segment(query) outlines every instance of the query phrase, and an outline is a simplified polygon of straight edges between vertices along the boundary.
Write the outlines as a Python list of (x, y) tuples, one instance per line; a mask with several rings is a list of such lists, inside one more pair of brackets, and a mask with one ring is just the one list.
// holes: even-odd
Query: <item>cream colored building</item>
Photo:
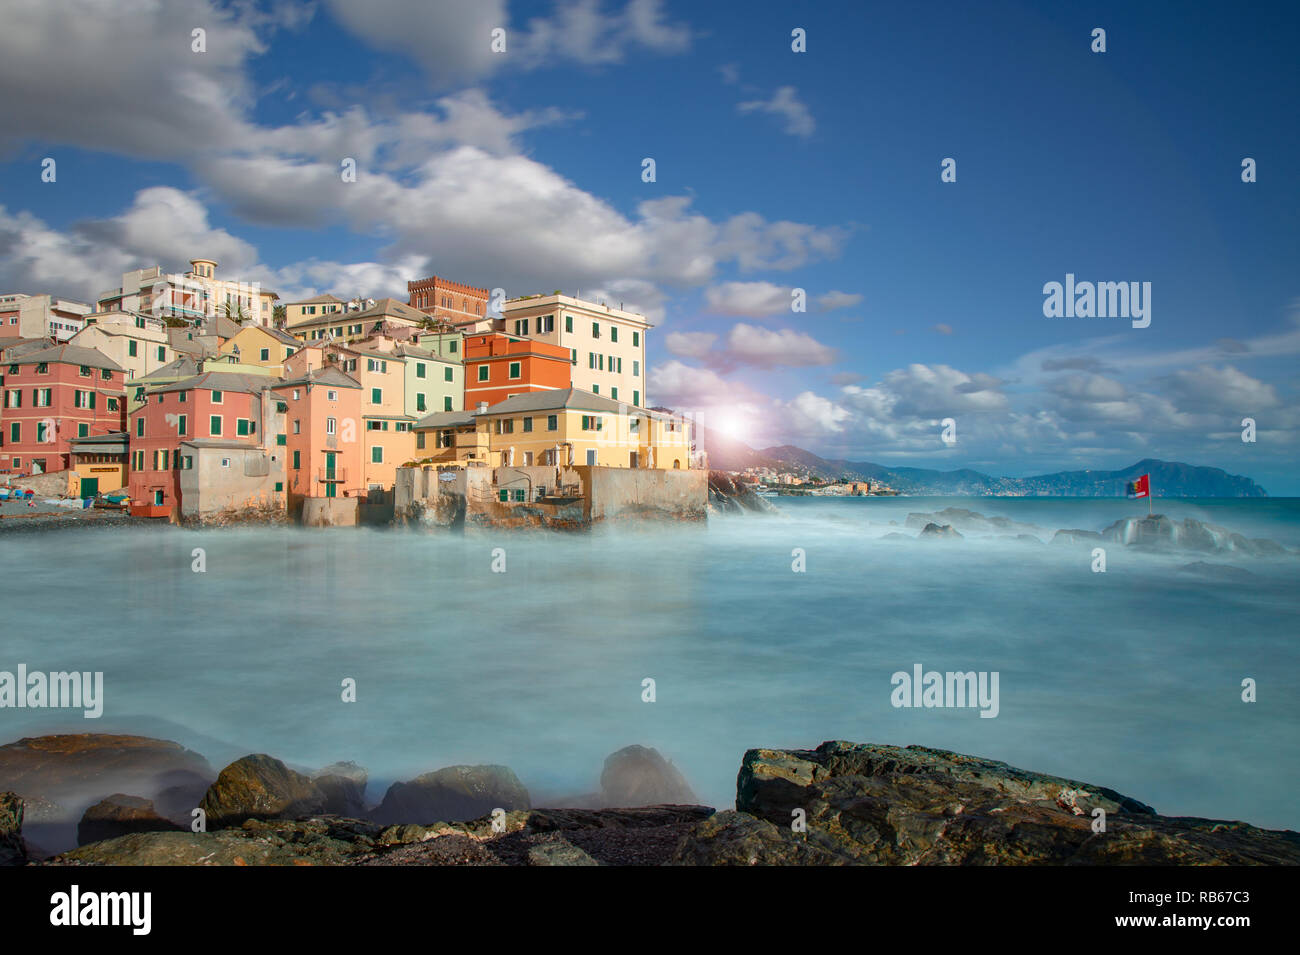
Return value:
[(123, 310), (157, 318), (173, 318), (197, 323), (226, 315), (228, 306), (233, 316), (243, 315), (245, 322), (266, 326), (272, 325), (276, 293), (261, 288), (260, 284), (217, 276), (218, 263), (214, 260), (192, 259), (187, 273), (164, 273), (160, 265), (123, 273), (121, 286), (100, 294), (97, 299), (97, 311)]
[(167, 329), (161, 320), (123, 311), (90, 313), (87, 317), (87, 326), (69, 340), (69, 344), (98, 350), (128, 371), (128, 378), (141, 378), (172, 362), (177, 356)]
[(504, 334), (518, 338), (529, 338), (561, 346), (570, 351), (573, 385), (578, 389), (643, 408), (648, 405), (646, 390), (646, 335), (651, 326), (643, 315), (559, 294), (508, 300), (499, 326)]
[(331, 294), (327, 293), (298, 302), (286, 303), (284, 328), (289, 329), (306, 321), (311, 321), (344, 311), (346, 307), (344, 302)]

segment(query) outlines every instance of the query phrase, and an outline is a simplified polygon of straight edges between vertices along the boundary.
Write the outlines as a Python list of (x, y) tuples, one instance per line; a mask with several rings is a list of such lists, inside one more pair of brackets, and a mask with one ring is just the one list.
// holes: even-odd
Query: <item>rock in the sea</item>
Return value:
[(724, 471), (710, 471), (708, 478), (708, 491), (709, 505), (713, 510), (723, 513), (740, 513), (746, 511), (757, 513), (772, 513), (778, 510), (773, 504), (755, 492), (751, 486), (740, 481)]
[[(749, 750), (738, 778), (737, 813), (719, 815), (695, 827), (679, 844), (673, 859), (680, 864), (766, 864), (770, 863), (923, 865), (1194, 864), (1300, 864), (1300, 833), (1260, 830), (1240, 823), (1163, 817), (1142, 803), (1107, 788), (1012, 767), (1004, 763), (926, 748), (830, 742), (808, 751)], [(1092, 812), (1105, 811), (1106, 831), (1094, 833)], [(791, 824), (801, 809), (807, 831), (795, 832)]]
[(376, 820), (384, 823), (447, 822), (474, 819), (498, 808), (509, 810), (527, 809), (531, 806), (528, 792), (512, 770), (505, 766), (493, 765), (472, 766), (462, 765), (443, 768), (420, 776), (408, 782), (397, 782), (392, 785), (374, 814)]
[(183, 828), (158, 813), (152, 801), (141, 797), (118, 793), (110, 796), (87, 809), (78, 826), (78, 844), (83, 845), (136, 832), (175, 831)]
[(0, 797), (0, 866), (13, 866), (26, 864), (27, 853), (22, 834), (24, 807), (22, 798), (15, 792), (1, 792)]
[(236, 761), (223, 769), (206, 793), (200, 805), (207, 815), (207, 825), (211, 829), (235, 826), (249, 819), (290, 818), (324, 812), (325, 796), (311, 779), (290, 769), (281, 761), (265, 754), (252, 754)]
[(1288, 553), (1283, 546), (1269, 539), (1248, 539), (1243, 535), (1223, 527), (1189, 518), (1177, 522), (1162, 514), (1139, 518), (1129, 518), (1116, 521), (1101, 533), (1104, 540), (1129, 546), (1163, 549), (1180, 549), (1214, 553), (1233, 553), (1251, 556), (1278, 556)]
[(950, 525), (940, 525), (933, 523), (927, 523), (922, 529), (919, 536), (921, 538), (935, 538), (962, 539), (963, 535)]
[(671, 804), (692, 805), (698, 802), (697, 798), (680, 772), (655, 749), (633, 744), (607, 757), (601, 777), (602, 797), (605, 805), (613, 807), (633, 807)]
[(84, 807), (113, 792), (141, 793), (150, 799), (183, 779), (199, 778), (207, 782), (215, 777), (212, 769), (203, 757), (173, 742), (137, 736), (105, 734), (64, 734), (21, 739), (0, 747), (0, 777), (5, 786), (27, 797), (39, 797), (79, 813)]
[(963, 508), (949, 507), (933, 513), (912, 512), (906, 517), (905, 526), (912, 528), (921, 528), (932, 523), (940, 526), (949, 525), (956, 529), (968, 534), (1002, 536), (1014, 536), (1026, 534), (1036, 537), (1041, 528), (1034, 524), (1015, 521), (1001, 516), (987, 517), (979, 513)]
[(366, 813), (364, 796), (368, 778), (368, 772), (353, 761), (333, 763), (312, 774), (312, 779), (325, 797), (324, 812), (347, 817), (362, 818)]

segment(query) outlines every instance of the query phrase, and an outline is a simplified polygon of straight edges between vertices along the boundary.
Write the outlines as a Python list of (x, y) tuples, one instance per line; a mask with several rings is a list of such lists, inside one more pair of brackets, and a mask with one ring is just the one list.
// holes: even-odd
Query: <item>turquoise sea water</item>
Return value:
[[(604, 756), (632, 742), (654, 746), (676, 763), (706, 804), (730, 806), (742, 753), (751, 746), (808, 747), (830, 738), (945, 747), (1116, 788), (1167, 813), (1241, 819), (1257, 825), (1298, 828), (1300, 684), (1298, 557), (1264, 559), (1142, 554), (1111, 544), (1106, 574), (1092, 573), (1090, 549), (976, 538), (947, 542), (881, 540), (912, 513), (954, 506), (1040, 525), (1044, 539), (1063, 527), (1099, 530), (1118, 518), (1147, 512), (1144, 502), (1055, 499), (782, 499), (777, 516), (718, 518), (706, 528), (658, 527), (579, 535), (523, 534), (432, 535), (398, 530), (320, 531), (261, 528), (203, 532), (151, 527), (0, 536), (0, 669), (103, 670), (106, 714), (96, 722), (65, 711), (0, 709), (0, 742), (55, 731), (135, 732), (177, 739), (220, 765), (246, 752), (267, 752), (303, 769), (351, 758), (369, 768), (376, 802), (388, 781), (458, 762), (511, 765), (541, 804), (596, 790)], [(926, 669), (1000, 672), (1000, 713), (982, 720), (975, 709), (899, 709), (891, 706), (891, 674), (919, 663)], [(1300, 499), (1156, 501), (1156, 509), (1177, 518), (1191, 516), (1300, 549)], [(1205, 579), (1178, 569), (1196, 559), (1251, 569), (1247, 580)], [(1258, 680), (1258, 703), (1241, 702), (1241, 680)], [(358, 702), (342, 703), (340, 682), (356, 679)], [(207, 573), (191, 572), (194, 547), (206, 550)], [(642, 680), (656, 680), (656, 702), (642, 702)], [(505, 549), (506, 573), (493, 573), (493, 548)], [(791, 572), (794, 548), (806, 553), (806, 573)]]

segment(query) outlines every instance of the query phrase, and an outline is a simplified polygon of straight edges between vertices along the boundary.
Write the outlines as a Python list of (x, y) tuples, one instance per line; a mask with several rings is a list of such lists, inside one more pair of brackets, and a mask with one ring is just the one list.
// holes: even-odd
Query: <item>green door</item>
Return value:
[(326, 452), (325, 487), (325, 495), (328, 499), (336, 497), (337, 485), (335, 482), (336, 474), (336, 453), (332, 452)]
[(96, 496), (98, 492), (98, 479), (82, 478), (80, 482), (80, 493), (82, 498), (87, 498)]

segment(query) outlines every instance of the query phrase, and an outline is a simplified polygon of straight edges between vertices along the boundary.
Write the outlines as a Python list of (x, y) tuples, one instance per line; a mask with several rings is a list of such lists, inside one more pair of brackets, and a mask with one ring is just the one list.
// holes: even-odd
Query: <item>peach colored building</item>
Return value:
[(537, 391), (571, 388), (572, 355), (568, 349), (552, 344), (494, 333), (465, 337), (464, 345), (465, 408), (476, 409), (485, 402), (490, 406), (519, 394)]
[(285, 425), (286, 481), (289, 511), (296, 513), (305, 497), (354, 497), (363, 493), (365, 477), (361, 461), (362, 441), (361, 384), (335, 367), (308, 371), (276, 385), (274, 390), (278, 401), (284, 406)]

